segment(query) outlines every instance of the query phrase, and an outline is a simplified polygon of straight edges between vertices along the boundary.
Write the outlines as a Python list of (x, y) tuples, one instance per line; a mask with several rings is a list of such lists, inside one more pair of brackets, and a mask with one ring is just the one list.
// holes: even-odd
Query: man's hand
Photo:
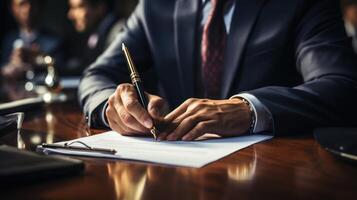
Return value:
[(157, 96), (148, 94), (147, 95), (149, 103), (148, 106), (148, 111), (141, 105), (136, 92), (135, 88), (130, 84), (126, 83), (118, 86), (114, 94), (110, 96), (108, 102), (108, 106), (106, 110), (106, 116), (108, 120), (110, 127), (114, 130), (124, 135), (128, 135), (143, 134), (149, 133), (149, 129), (153, 127), (153, 119), (156, 121), (160, 119), (168, 109), (166, 102), (161, 98)]
[(188, 141), (193, 140), (207, 133), (214, 133), (223, 136), (230, 136), (242, 134), (248, 131), (251, 125), (252, 115), (249, 106), (240, 99), (235, 98), (228, 100), (220, 100), (198, 99), (189, 99), (165, 117), (165, 121), (170, 124), (163, 133), (160, 134), (159, 138), (163, 140), (184, 140)]

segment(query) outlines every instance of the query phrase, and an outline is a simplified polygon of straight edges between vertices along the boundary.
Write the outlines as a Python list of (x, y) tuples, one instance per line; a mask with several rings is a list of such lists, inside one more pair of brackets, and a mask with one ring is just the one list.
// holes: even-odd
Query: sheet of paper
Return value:
[[(198, 168), (208, 164), (239, 150), (256, 143), (264, 141), (272, 138), (272, 136), (262, 135), (254, 135), (226, 138), (212, 139), (200, 141), (185, 142), (183, 141), (164, 141), (156, 142), (153, 138), (143, 137), (131, 137), (123, 136), (113, 131), (103, 133), (71, 141), (80, 141), (85, 143), (90, 146), (100, 148), (110, 148), (118, 151), (115, 155), (93, 152), (84, 152), (61, 149), (43, 149), (44, 153), (56, 153), (72, 155), (78, 155), (96, 157), (134, 160), (150, 162), (178, 166), (193, 167)], [(82, 146), (75, 142), (74, 146)], [(65, 142), (61, 142), (57, 144), (62, 144)]]

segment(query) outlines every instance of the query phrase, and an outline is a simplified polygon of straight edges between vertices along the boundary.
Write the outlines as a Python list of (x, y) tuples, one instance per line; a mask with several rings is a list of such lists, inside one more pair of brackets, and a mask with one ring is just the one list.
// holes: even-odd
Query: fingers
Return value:
[(196, 120), (191, 117), (184, 120), (182, 122), (175, 130), (166, 137), (167, 140), (172, 141), (181, 140), (186, 141), (190, 141), (194, 140), (203, 135), (209, 132), (214, 132), (215, 130), (214, 131), (213, 121), (201, 121), (197, 119)]
[(196, 102), (197, 99), (193, 98), (191, 98), (187, 100), (174, 110), (165, 117), (165, 120), (170, 121), (172, 121), (177, 118), (184, 113), (185, 113), (188, 107), (195, 102)]
[(149, 112), (142, 106), (138, 98), (135, 88), (130, 84), (120, 84), (114, 94), (109, 98), (106, 113), (111, 128), (123, 134), (137, 134), (148, 133), (150, 128), (154, 125), (153, 120), (154, 116), (161, 116), (165, 107), (167, 107), (166, 102), (160, 97), (148, 94), (149, 105), (148, 106)]
[(186, 133), (196, 126), (197, 123), (206, 119), (207, 115), (204, 114), (205, 112), (208, 100), (204, 99), (198, 99), (192, 98), (187, 100), (183, 103), (177, 108), (165, 117), (165, 121), (170, 125), (166, 129), (159, 137), (162, 140), (177, 140), (181, 139)]
[(146, 128), (142, 126), (132, 117), (127, 117), (131, 115), (126, 113), (125, 109), (121, 106), (120, 105), (120, 99), (116, 100), (119, 102), (116, 102), (115, 94), (114, 94), (109, 98), (108, 102), (108, 106), (106, 110), (106, 114), (109, 124), (112, 129), (117, 131), (123, 134), (128, 134), (143, 133), (148, 132)]
[(147, 95), (149, 100), (148, 109), (149, 114), (154, 118), (161, 118), (166, 114), (168, 110), (168, 106), (165, 100), (158, 96), (154, 95), (151, 95), (149, 94)]
[(148, 129), (141, 124), (131, 115), (124, 109), (120, 109), (119, 112), (117, 108), (116, 110), (118, 117), (119, 123), (125, 125), (125, 127), (127, 127), (132, 130), (136, 132), (134, 133), (143, 133), (147, 132)]
[(199, 119), (191, 116), (186, 118), (180, 123), (179, 124), (176, 129), (169, 134), (166, 139), (170, 141), (181, 140), (183, 136), (196, 126), (197, 122)]
[(139, 120), (145, 120), (143, 116), (147, 115), (146, 116), (150, 118), (149, 114), (145, 111), (141, 105), (137, 100), (135, 90), (131, 84), (121, 84), (117, 89), (114, 94), (109, 97), (108, 102), (108, 106), (106, 110), (106, 115), (110, 126), (113, 130), (117, 131), (122, 134), (125, 135), (139, 134), (148, 133), (148, 128), (143, 125)]
[(202, 121), (204, 122), (199, 122), (196, 126), (185, 135), (183, 136), (182, 140), (187, 141), (191, 141), (198, 138), (199, 137), (209, 132), (215, 131), (212, 129), (214, 128), (213, 123), (212, 121)]
[(109, 125), (112, 129), (113, 130), (124, 135), (128, 135), (136, 133), (134, 132), (136, 131), (126, 126), (123, 126), (123, 124), (120, 119), (116, 111), (117, 110), (110, 106), (108, 106), (106, 110), (106, 114), (108, 121)]
[(175, 140), (184, 140), (186, 141), (193, 140), (199, 137), (208, 132), (221, 132), (221, 130), (216, 130), (217, 124), (219, 124), (219, 119), (221, 118), (220, 111), (221, 110), (219, 102), (214, 100), (204, 99), (195, 99), (193, 98), (186, 101), (176, 109), (164, 118), (169, 121), (167, 122), (170, 124), (163, 134), (158, 137), (162, 140), (166, 139), (170, 141)]
[(116, 99), (121, 99), (122, 103), (122, 105), (128, 114), (135, 118), (140, 124), (149, 129), (153, 126), (153, 122), (149, 114), (140, 103), (137, 97), (137, 96), (136, 92), (133, 86), (129, 84), (123, 84), (119, 86), (119, 91), (116, 95)]

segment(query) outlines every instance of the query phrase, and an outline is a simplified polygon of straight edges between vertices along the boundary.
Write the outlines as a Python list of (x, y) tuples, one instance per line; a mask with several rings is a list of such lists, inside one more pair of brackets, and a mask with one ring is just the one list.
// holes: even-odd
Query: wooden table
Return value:
[[(357, 166), (337, 159), (322, 148), (315, 141), (310, 134), (301, 136), (285, 138), (277, 138), (249, 147), (202, 168), (198, 169), (166, 166), (133, 161), (80, 158), (85, 161), (85, 170), (82, 175), (50, 181), (28, 185), (22, 185), (0, 190), (0, 199), (126, 199), (130, 200), (143, 199), (200, 199), (204, 200), (215, 199), (357, 199)], [(20, 134), (10, 133), (0, 136), (0, 142), (30, 150), (34, 150), (36, 145), (45, 142), (49, 143), (92, 135), (104, 130), (89, 130), (85, 123), (77, 102), (73, 101), (69, 103), (51, 105), (27, 113), (23, 129)]]

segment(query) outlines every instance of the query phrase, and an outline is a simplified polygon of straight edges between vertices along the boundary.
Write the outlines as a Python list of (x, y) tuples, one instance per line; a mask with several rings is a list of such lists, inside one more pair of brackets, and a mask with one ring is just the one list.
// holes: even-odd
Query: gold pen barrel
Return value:
[[(146, 96), (145, 91), (143, 86), (138, 72), (134, 64), (130, 54), (123, 42), (122, 44), (122, 51), (123, 51), (126, 58), (130, 74), (131, 81), (135, 88), (139, 99), (140, 99), (142, 106), (147, 110), (148, 105), (148, 101)], [(155, 124), (150, 130), (150, 132), (153, 136), (156, 141), (157, 139), (157, 130), (155, 126)]]
[(140, 82), (141, 81), (139, 73), (138, 73), (133, 61), (131, 57), (130, 53), (124, 43), (122, 43), (122, 49), (125, 55), (126, 59), (128, 63), (129, 73), (130, 71), (130, 77), (133, 84), (136, 82)]

